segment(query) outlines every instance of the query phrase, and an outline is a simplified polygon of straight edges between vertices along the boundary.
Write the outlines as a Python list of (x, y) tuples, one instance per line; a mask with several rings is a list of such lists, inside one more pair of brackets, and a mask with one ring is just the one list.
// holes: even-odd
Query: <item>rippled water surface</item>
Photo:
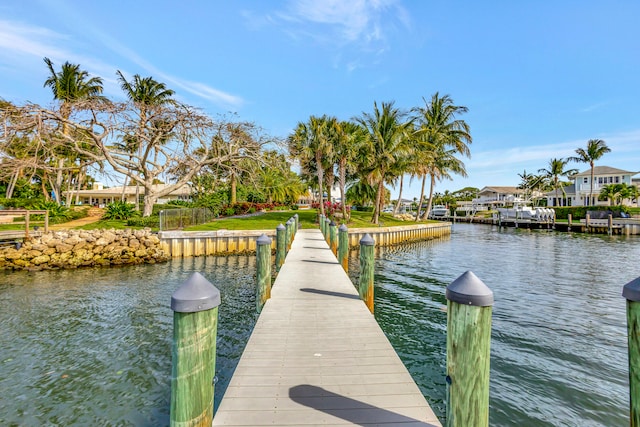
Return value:
[[(376, 265), (376, 318), (441, 420), (444, 416), (446, 319), (445, 286), (470, 269), (495, 292), (491, 350), (490, 425), (495, 426), (628, 426), (628, 393), (625, 302), (621, 295), (622, 286), (640, 275), (640, 239), (505, 229), (479, 225), (455, 224), (451, 238), (379, 250)], [(172, 292), (195, 271), (201, 272), (221, 290), (222, 302), (219, 315), (216, 402), (219, 402), (255, 322), (254, 305), (255, 257), (177, 259), (165, 264), (106, 269), (82, 269), (70, 271), (0, 273), (0, 426), (86, 426), (90, 425), (145, 426), (168, 426), (170, 390), (172, 315), (169, 305)], [(355, 253), (351, 257), (351, 276), (357, 279), (358, 259)]]
[(68, 426), (161, 426), (169, 424), (172, 326), (173, 314), (169, 306), (172, 293), (195, 271), (203, 273), (221, 292), (222, 303), (219, 312), (216, 402), (220, 400), (255, 322), (254, 287), (255, 262), (253, 257), (211, 257), (174, 260), (165, 264), (105, 269), (84, 269), (48, 272), (0, 274), (0, 322), (2, 329), (0, 340), (0, 426), (36, 426), (45, 425)]
[(472, 271), (495, 292), (491, 349), (490, 426), (628, 426), (628, 373), (625, 300), (621, 296), (622, 286), (640, 275), (640, 239), (636, 237), (601, 236), (507, 229), (481, 225), (455, 224), (451, 238), (381, 250), (376, 263), (376, 317), (441, 420), (444, 414), (446, 350), (446, 300), (444, 296), (446, 286), (467, 270)]

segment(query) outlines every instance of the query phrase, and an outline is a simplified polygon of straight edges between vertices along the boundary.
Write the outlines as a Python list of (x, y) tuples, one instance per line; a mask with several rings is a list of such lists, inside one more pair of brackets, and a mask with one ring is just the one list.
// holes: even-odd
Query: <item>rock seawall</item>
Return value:
[(167, 261), (168, 257), (160, 246), (160, 239), (150, 229), (136, 230), (106, 230), (74, 230), (52, 231), (37, 237), (29, 237), (18, 250), (15, 246), (5, 247), (0, 247), (0, 270), (36, 270), (104, 266), (129, 265), (145, 263), (155, 263)]

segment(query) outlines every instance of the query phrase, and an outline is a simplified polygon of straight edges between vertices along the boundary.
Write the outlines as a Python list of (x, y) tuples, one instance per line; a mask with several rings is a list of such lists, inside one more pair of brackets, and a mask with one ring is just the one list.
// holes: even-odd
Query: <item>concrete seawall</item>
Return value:
[[(245, 231), (227, 230), (187, 232), (183, 231), (168, 231), (159, 233), (160, 246), (169, 257), (185, 257), (209, 255), (222, 255), (240, 253), (254, 253), (256, 249), (256, 239), (263, 233), (272, 238), (272, 249), (276, 249), (275, 228), (268, 230), (259, 230)], [(366, 233), (370, 234), (378, 246), (390, 246), (398, 244), (432, 239), (450, 235), (451, 231), (451, 224), (447, 222), (442, 223), (420, 224), (392, 227), (359, 228), (349, 229), (349, 246), (353, 248), (358, 247), (361, 239)]]

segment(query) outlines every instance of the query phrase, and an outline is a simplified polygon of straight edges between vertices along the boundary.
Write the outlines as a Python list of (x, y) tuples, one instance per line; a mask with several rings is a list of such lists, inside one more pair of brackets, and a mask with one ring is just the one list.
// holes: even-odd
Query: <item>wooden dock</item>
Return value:
[(360, 299), (354, 286), (332, 253), (319, 230), (299, 230), (273, 287), (270, 299), (266, 302), (213, 421), (213, 426), (441, 426), (439, 422), (412, 378), (364, 303)]

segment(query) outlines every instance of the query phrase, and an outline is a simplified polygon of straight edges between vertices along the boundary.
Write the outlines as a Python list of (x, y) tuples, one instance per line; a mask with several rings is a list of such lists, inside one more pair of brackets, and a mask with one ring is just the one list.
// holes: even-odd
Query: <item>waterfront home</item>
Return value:
[[(94, 183), (92, 189), (73, 191), (71, 196), (75, 198), (77, 192), (79, 195), (79, 200), (82, 204), (95, 205), (103, 207), (110, 203), (124, 199), (128, 203), (135, 203), (136, 191), (136, 186), (134, 185), (124, 187), (124, 197), (123, 194), (123, 186), (104, 188), (103, 183)], [(169, 194), (159, 198), (156, 202), (160, 204), (175, 200), (191, 201), (191, 189), (187, 184), (175, 190)], [(140, 199), (144, 198), (145, 191), (144, 187), (140, 186), (138, 191)], [(155, 184), (153, 188), (158, 191), (166, 187), (166, 184)], [(68, 192), (63, 192), (65, 198)]]
[(524, 190), (517, 187), (509, 186), (484, 186), (478, 193), (478, 198), (473, 199), (472, 203), (475, 208), (479, 210), (482, 208), (486, 208), (491, 209), (498, 206), (512, 205), (515, 202), (520, 200), (524, 194)]
[[(547, 206), (595, 206), (599, 205), (606, 206), (609, 204), (607, 200), (602, 201), (598, 200), (599, 193), (605, 185), (616, 184), (638, 185), (639, 180), (631, 178), (639, 172), (636, 172), (623, 170), (607, 166), (595, 166), (594, 171), (593, 196), (591, 201), (589, 194), (591, 190), (591, 168), (572, 176), (573, 184), (564, 187), (564, 192), (559, 188), (556, 196), (556, 190), (545, 193), (547, 201)], [(623, 200), (624, 205), (633, 205), (637, 206), (637, 200)]]

